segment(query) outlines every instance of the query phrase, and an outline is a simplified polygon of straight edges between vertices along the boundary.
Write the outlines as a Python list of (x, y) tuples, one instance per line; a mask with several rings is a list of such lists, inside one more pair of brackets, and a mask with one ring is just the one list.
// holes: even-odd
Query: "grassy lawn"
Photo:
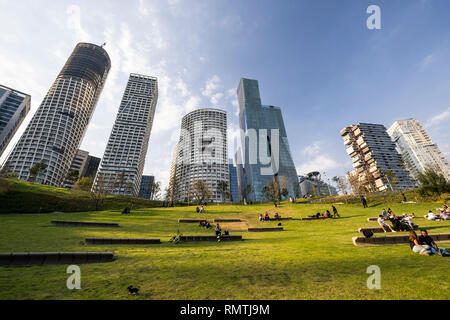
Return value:
[[(372, 299), (450, 299), (450, 258), (420, 256), (412, 253), (408, 245), (376, 247), (355, 247), (351, 240), (359, 227), (377, 226), (367, 221), (367, 217), (375, 216), (385, 207), (380, 205), (366, 209), (357, 204), (337, 205), (342, 218), (328, 221), (283, 221), (286, 232), (260, 233), (248, 233), (243, 230), (250, 226), (277, 226), (276, 222), (258, 223), (258, 214), (268, 210), (273, 216), (274, 206), (265, 204), (249, 206), (208, 206), (203, 218), (236, 217), (247, 220), (249, 224), (222, 224), (236, 234), (242, 234), (245, 241), (239, 242), (170, 244), (166, 242), (159, 245), (141, 246), (122, 245), (86, 246), (82, 243), (85, 237), (114, 237), (159, 238), (165, 242), (179, 230), (183, 234), (214, 234), (195, 225), (178, 224), (178, 218), (195, 218), (194, 207), (138, 209), (127, 217), (116, 211), (56, 214), (0, 215), (0, 252), (59, 251), (114, 251), (117, 259), (113, 263), (82, 265), (82, 290), (70, 291), (66, 288), (66, 266), (53, 266), (18, 268), (0, 268), (0, 299)], [(431, 208), (439, 207), (437, 203), (389, 204), (395, 213), (416, 212), (416, 224), (428, 228), (430, 233), (450, 232), (450, 221), (431, 222), (421, 218)], [(54, 227), (49, 224), (51, 219), (116, 222), (122, 224), (119, 229)], [(293, 204), (283, 203), (277, 211), (283, 216), (301, 217), (331, 208), (329, 205)], [(382, 273), (381, 290), (368, 290), (366, 268), (371, 265), (379, 265)], [(126, 289), (130, 284), (140, 288), (141, 294), (136, 297), (129, 296)]]

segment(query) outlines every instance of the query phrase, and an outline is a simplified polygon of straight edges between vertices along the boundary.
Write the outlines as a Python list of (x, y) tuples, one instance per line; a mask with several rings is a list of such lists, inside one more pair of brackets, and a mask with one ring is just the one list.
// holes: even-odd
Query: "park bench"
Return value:
[(51, 223), (52, 225), (57, 226), (79, 227), (119, 227), (119, 223), (113, 223), (95, 222), (91, 222), (71, 221), (66, 221), (52, 220)]
[(199, 224), (201, 222), (207, 222), (207, 220), (205, 219), (179, 219), (178, 222), (181, 223), (197, 223)]
[[(217, 236), (215, 235), (181, 235), (180, 238), (180, 242), (217, 242), (218, 240)], [(224, 235), (220, 237), (221, 242), (222, 241), (242, 241), (242, 235)]]
[[(353, 237), (352, 240), (355, 246), (369, 246), (384, 245), (405, 244), (409, 244), (409, 235), (398, 235), (394, 236), (383, 236), (367, 238), (363, 237)], [(450, 233), (441, 233), (439, 234), (429, 234), (435, 242), (450, 242)]]
[(132, 239), (120, 238), (122, 239), (116, 238), (86, 238), (85, 241), (86, 244), (95, 245), (119, 244), (131, 244), (136, 245), (155, 244), (159, 244), (161, 243), (160, 239)]
[(322, 217), (318, 218), (306, 217), (308, 218), (303, 218), (300, 220), (305, 221), (309, 221), (320, 220), (324, 220), (331, 219), (333, 218), (328, 218)]
[[(364, 233), (364, 231), (370, 231), (374, 233), (384, 233), (384, 230), (380, 227), (372, 227), (370, 228), (359, 228), (358, 231), (360, 233)], [(418, 230), (420, 228), (416, 225), (414, 225), (414, 230)], [(391, 232), (390, 229), (387, 229), (387, 232)], [(398, 230), (397, 232), (399, 232)]]
[(214, 219), (214, 223), (237, 223), (244, 222), (240, 219), (224, 219), (220, 218), (218, 219)]
[(114, 252), (32, 252), (30, 253), (0, 253), (0, 266), (32, 266), (55, 265), (62, 265), (83, 264), (112, 262), (114, 259)]
[(271, 227), (269, 228), (248, 228), (248, 232), (275, 232), (284, 231), (284, 228), (282, 227)]

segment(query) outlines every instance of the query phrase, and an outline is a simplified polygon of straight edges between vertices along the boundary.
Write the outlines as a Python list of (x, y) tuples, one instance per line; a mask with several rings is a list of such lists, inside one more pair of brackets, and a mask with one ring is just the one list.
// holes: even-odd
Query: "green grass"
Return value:
[[(60, 188), (28, 182), (17, 180), (0, 178), (0, 213), (25, 213), (48, 212), (79, 212), (95, 210), (95, 206), (90, 197), (90, 193), (79, 190)], [(130, 206), (130, 198), (118, 196), (108, 196), (105, 200), (102, 209), (107, 210), (118, 210)], [(133, 207), (138, 208), (156, 207), (161, 206), (161, 201), (154, 201), (139, 199), (133, 199)]]
[[(198, 217), (193, 207), (140, 209), (127, 217), (115, 211), (57, 214), (13, 215), (0, 215), (0, 252), (85, 251), (114, 251), (117, 258), (113, 263), (82, 265), (82, 291), (69, 291), (66, 287), (66, 266), (54, 266), (15, 268), (0, 268), (0, 299), (450, 299), (449, 258), (420, 256), (411, 252), (408, 245), (373, 247), (355, 247), (351, 240), (359, 227), (369, 227), (377, 224), (367, 222), (367, 217), (375, 216), (384, 208), (380, 206), (363, 209), (358, 205), (337, 205), (343, 218), (329, 221), (284, 221), (285, 232), (262, 233), (232, 232), (243, 235), (245, 241), (239, 242), (170, 244), (166, 241), (179, 230), (184, 234), (213, 234), (195, 225), (177, 224), (178, 219)], [(274, 206), (264, 204), (249, 206), (208, 206), (204, 218), (237, 217), (248, 220), (250, 226), (276, 226), (275, 222), (262, 224), (257, 221), (258, 214), (268, 210), (273, 216)], [(85, 246), (82, 241), (87, 237), (116, 237), (159, 238), (165, 242), (160, 245), (140, 246), (123, 245)], [(51, 219), (118, 222), (122, 226), (118, 229), (54, 227), (49, 224)], [(327, 209), (330, 205), (294, 204), (283, 203), (279, 209), (280, 215), (298, 218)], [(388, 204), (397, 213), (414, 211), (421, 218), (429, 209), (439, 206), (434, 203), (415, 204)], [(369, 290), (366, 285), (367, 277), (366, 270), (369, 265), (379, 265), (382, 273), (381, 290)], [(419, 218), (414, 221), (431, 232), (450, 232), (450, 221), (432, 222)], [(128, 295), (126, 289), (130, 284), (141, 288), (141, 295), (134, 297)], [(248, 225), (230, 224), (231, 229), (242, 229)]]

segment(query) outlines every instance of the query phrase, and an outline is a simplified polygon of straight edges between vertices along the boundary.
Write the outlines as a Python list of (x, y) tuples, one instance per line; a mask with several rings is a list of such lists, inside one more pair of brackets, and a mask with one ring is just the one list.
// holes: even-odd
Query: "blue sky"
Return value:
[[(240, 77), (259, 79), (263, 103), (278, 106), (282, 109), (294, 160), (300, 175), (313, 170), (326, 171), (328, 176), (341, 175), (352, 167), (339, 133), (344, 126), (360, 122), (383, 123), (387, 128), (396, 120), (414, 117), (421, 121), (446, 155), (450, 156), (450, 2), (446, 0), (391, 0), (387, 1), (367, 0), (280, 0), (165, 0), (25, 1), (0, 0), (0, 83), (32, 95), (32, 109), (26, 123), (33, 114), (77, 42), (107, 43), (106, 48), (112, 60), (112, 67), (108, 80), (81, 147), (97, 156), (102, 156), (118, 109), (129, 73), (140, 73), (158, 77), (160, 93), (144, 174), (153, 174), (166, 185), (169, 174), (172, 149), (178, 140), (181, 116), (199, 107), (219, 107), (229, 112), (230, 151), (234, 149), (234, 140), (238, 133), (236, 90)], [(382, 30), (368, 30), (366, 26), (367, 8), (371, 3), (381, 6)], [(14, 138), (15, 142), (26, 127), (22, 126)]]

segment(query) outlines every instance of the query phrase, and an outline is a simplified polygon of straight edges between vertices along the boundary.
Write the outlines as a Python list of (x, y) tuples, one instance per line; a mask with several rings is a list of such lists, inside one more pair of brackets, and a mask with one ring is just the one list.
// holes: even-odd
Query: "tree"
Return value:
[(250, 197), (250, 196), (254, 191), (253, 186), (250, 184), (248, 184), (244, 189), (242, 192), (242, 197), (243, 199), (247, 199), (247, 201)]
[(419, 182), (421, 183), (421, 187), (418, 191), (423, 195), (435, 195), (440, 198), (442, 194), (450, 192), (450, 184), (445, 178), (443, 174), (439, 174), (433, 170), (428, 167), (423, 173), (419, 172), (418, 177)]
[(45, 160), (41, 160), (41, 161), (33, 165), (29, 170), (30, 176), (29, 180), (33, 182), (36, 182), (36, 179), (47, 169), (48, 165), (47, 165)]
[(197, 180), (192, 183), (192, 184), (189, 190), (189, 193), (194, 197), (198, 204), (202, 201), (208, 201), (212, 197), (212, 193), (204, 182), (203, 180)]
[(266, 199), (270, 201), (277, 203), (280, 201), (280, 189), (278, 181), (276, 179), (272, 179), (270, 183), (266, 186), (263, 188), (262, 192)]
[(83, 177), (77, 181), (76, 184), (76, 188), (81, 190), (84, 191), (90, 191), (94, 182), (94, 179), (91, 177)]
[(90, 191), (90, 195), (95, 207), (95, 211), (99, 211), (103, 205), (104, 201), (107, 196), (112, 191), (111, 189), (115, 186), (110, 186), (102, 174), (98, 174), (96, 181), (96, 182), (92, 187)]
[(119, 195), (126, 195), (126, 193), (130, 190), (129, 185), (129, 183), (125, 174), (125, 171), (123, 171), (117, 175), (116, 180), (114, 184), (114, 186), (117, 190)]
[(151, 200), (155, 200), (154, 199), (159, 197), (161, 189), (161, 182), (153, 182), (150, 188), (151, 194)]
[(72, 170), (67, 174), (66, 179), (66, 180), (72, 184), (76, 183), (78, 181), (79, 175), (80, 175), (79, 170)]
[(226, 202), (224, 201), (230, 197), (229, 186), (227, 181), (226, 181), (223, 180), (218, 182), (218, 186), (217, 188), (219, 192), (220, 193), (222, 198), (222, 202), (224, 203)]
[(1, 169), (0, 172), (0, 177), (5, 178), (11, 178), (16, 179), (18, 176), (18, 174), (12, 170), (9, 164), (7, 163), (5, 163)]
[(281, 189), (280, 196), (282, 196), (286, 199), (289, 194), (289, 189), (288, 191), (289, 185), (289, 179), (285, 176), (279, 176), (278, 179), (278, 183), (280, 191)]
[(394, 186), (398, 185), (398, 179), (395, 172), (392, 170), (387, 170), (384, 174), (383, 176), (385, 177), (389, 186), (392, 192), (393, 191), (394, 191), (393, 185)]

